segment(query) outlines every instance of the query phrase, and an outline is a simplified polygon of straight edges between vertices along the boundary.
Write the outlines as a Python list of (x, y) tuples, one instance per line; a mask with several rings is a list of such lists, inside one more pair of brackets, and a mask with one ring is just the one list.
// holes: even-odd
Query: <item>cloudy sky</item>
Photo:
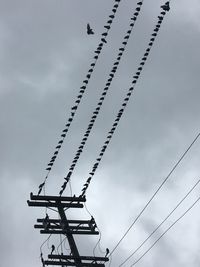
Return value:
[[(1, 203), (0, 252), (2, 266), (32, 267), (41, 266), (39, 255), (39, 247), (46, 238), (33, 229), (36, 218), (43, 217), (46, 211), (28, 207), (26, 202), (30, 192), (36, 193), (46, 174), (45, 168), (53, 153), (82, 83), (88, 70), (108, 17), (112, 12), (114, 0), (0, 0), (0, 143), (0, 173)], [(122, 118), (95, 175), (87, 193), (87, 207), (94, 217), (102, 233), (101, 246), (104, 251), (107, 246), (111, 251), (163, 180), (200, 131), (199, 124), (200, 112), (199, 108), (200, 58), (199, 52), (200, 42), (200, 3), (196, 0), (176, 0), (170, 2), (171, 10), (166, 16), (151, 52)], [(134, 28), (114, 79), (93, 130), (72, 176), (72, 193), (79, 194), (82, 186), (88, 176), (114, 120), (145, 50), (160, 10), (161, 0), (144, 1), (143, 8)], [(123, 38), (129, 27), (129, 21), (136, 7), (136, 0), (121, 0), (120, 4), (107, 39), (107, 43), (102, 50), (83, 98), (60, 153), (47, 181), (46, 190), (48, 194), (57, 194), (88, 124), (116, 57)], [(116, 267), (137, 248), (140, 244), (169, 213), (200, 177), (199, 161), (200, 151), (200, 140), (197, 140), (177, 169), (114, 253), (111, 266)], [(197, 204), (136, 266), (157, 266), (196, 267), (200, 265), (199, 251), (200, 219), (199, 214), (200, 204)], [(200, 190), (197, 186), (195, 191), (138, 254), (124, 265), (128, 267), (155, 241), (158, 236), (198, 198)], [(77, 239), (81, 253), (91, 254), (99, 237)], [(96, 34), (89, 37), (86, 33), (86, 25), (89, 21)], [(43, 246), (44, 253), (48, 252), (48, 246), (59, 241), (53, 238)], [(89, 218), (88, 213), (84, 210), (71, 216)], [(97, 248), (97, 254), (102, 255)]]

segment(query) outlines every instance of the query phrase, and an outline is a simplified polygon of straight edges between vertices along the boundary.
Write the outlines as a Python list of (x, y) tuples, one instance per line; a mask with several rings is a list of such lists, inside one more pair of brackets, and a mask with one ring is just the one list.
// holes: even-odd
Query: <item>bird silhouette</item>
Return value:
[(90, 26), (89, 22), (87, 25), (87, 34), (90, 35), (94, 34), (94, 32)]
[(40, 184), (39, 187), (39, 188), (43, 188), (43, 187), (45, 184), (45, 182), (44, 182)]
[(42, 189), (41, 187), (38, 191), (38, 195), (40, 195), (40, 194), (42, 190)]
[(108, 20), (107, 23), (111, 24), (112, 22), (112, 20)]
[(102, 36), (107, 36), (108, 34), (109, 33), (106, 32), (102, 33)]
[(169, 11), (170, 10), (169, 1), (168, 1), (163, 5), (160, 7), (165, 11)]
[(105, 25), (104, 28), (106, 28), (108, 31), (110, 28), (110, 26), (109, 25)]
[(107, 257), (110, 252), (108, 248), (106, 248), (106, 253), (105, 257)]
[(51, 253), (52, 256), (53, 251), (54, 253), (55, 247), (53, 244), (51, 247), (52, 248)]

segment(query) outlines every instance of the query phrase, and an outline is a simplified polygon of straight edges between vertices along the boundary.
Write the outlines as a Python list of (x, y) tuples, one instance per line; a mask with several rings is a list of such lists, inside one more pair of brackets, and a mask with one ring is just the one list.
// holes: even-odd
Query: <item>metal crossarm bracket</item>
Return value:
[(33, 195), (33, 193), (31, 193), (30, 196), (31, 201), (28, 200), (27, 202), (29, 206), (40, 207), (53, 207), (57, 208), (59, 206), (57, 205), (62, 205), (62, 207), (67, 208), (83, 208), (83, 204), (82, 203), (86, 201), (86, 198), (84, 197), (75, 197), (77, 196), (72, 197), (68, 197), (52, 196), (43, 196)]

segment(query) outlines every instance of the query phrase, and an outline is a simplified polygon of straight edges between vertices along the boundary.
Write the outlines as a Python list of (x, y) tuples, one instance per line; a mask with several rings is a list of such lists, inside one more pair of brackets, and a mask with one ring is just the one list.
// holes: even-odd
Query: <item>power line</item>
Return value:
[(123, 240), (131, 229), (135, 224), (140, 217), (146, 209), (157, 194), (170, 177), (173, 172), (174, 172), (177, 167), (178, 166), (189, 151), (198, 139), (200, 135), (200, 133), (197, 134), (199, 135), (197, 135), (189, 146), (176, 163), (172, 169), (160, 185), (156, 190), (150, 199), (143, 208), (137, 216), (133, 222), (127, 230), (122, 237), (118, 242), (111, 252), (110, 254), (113, 254), (115, 250), (116, 250), (119, 245)]
[(82, 83), (82, 85), (77, 96), (74, 104), (71, 108), (70, 115), (66, 122), (65, 128), (62, 132), (60, 139), (57, 144), (56, 149), (48, 164), (46, 169), (47, 173), (45, 177), (43, 182), (39, 185), (38, 195), (40, 194), (52, 169), (52, 168), (66, 136), (70, 126), (73, 120), (79, 105), (87, 87), (89, 81), (91, 77), (98, 59), (102, 49), (105, 43), (107, 43), (106, 38), (107, 40), (108, 32), (110, 31), (113, 20), (114, 19), (121, 0), (117, 0), (113, 1), (115, 2), (112, 8), (112, 13), (107, 21), (105, 26), (103, 27), (107, 30), (101, 34), (101, 41), (98, 46), (96, 50), (94, 52), (93, 62), (92, 62), (85, 78)]
[(106, 140), (103, 145), (99, 154), (93, 166), (92, 171), (88, 174), (90, 175), (86, 181), (82, 189), (82, 194), (80, 195), (84, 196), (88, 188), (92, 178), (94, 175), (104, 154), (117, 127), (122, 115), (135, 88), (135, 86), (140, 76), (144, 66), (148, 57), (157, 35), (159, 31), (164, 18), (166, 14), (166, 10), (163, 9), (158, 17), (158, 20), (156, 25), (151, 36), (149, 44), (148, 42), (148, 47), (145, 51), (138, 68), (134, 76), (133, 77), (132, 83), (132, 87), (130, 87), (122, 103), (120, 110), (119, 110), (115, 120), (110, 131), (108, 132)]
[[(102, 236), (102, 234), (100, 229), (96, 224), (96, 228), (98, 229), (100, 236), (96, 244), (93, 249), (93, 254), (95, 257), (95, 251), (97, 246), (98, 246), (101, 253), (104, 254), (106, 253), (106, 249), (105, 251), (102, 250), (100, 244)], [(93, 217), (93, 216), (87, 207), (86, 203), (84, 203), (84, 206), (86, 211), (91, 217), (92, 219)]]
[(97, 103), (98, 103), (97, 106), (93, 112), (89, 123), (86, 131), (84, 134), (80, 144), (76, 152), (71, 164), (64, 182), (60, 191), (61, 196), (65, 189), (66, 188), (67, 182), (70, 178), (82, 152), (93, 127), (95, 123), (97, 117), (101, 109), (103, 103), (105, 99), (111, 84), (119, 65), (120, 61), (122, 57), (126, 47), (132, 31), (136, 21), (140, 12), (143, 1), (139, 1), (141, 2), (138, 2), (133, 15), (130, 19), (129, 26), (129, 28), (124, 37), (122, 43), (122, 47), (120, 47), (115, 61), (109, 74), (104, 88)]
[(150, 251), (156, 244), (170, 229), (180, 220), (195, 206), (200, 199), (200, 196), (185, 212), (166, 229), (160, 236), (149, 248), (149, 249), (144, 252), (132, 265), (129, 266), (131, 267), (135, 265)]
[(135, 250), (119, 265), (119, 267), (123, 266), (133, 255), (135, 255), (136, 251), (137, 253), (138, 251), (152, 236), (167, 220), (175, 211), (182, 203), (192, 192), (200, 182), (200, 179), (199, 179), (188, 192), (178, 203), (174, 208), (165, 218), (151, 233)]

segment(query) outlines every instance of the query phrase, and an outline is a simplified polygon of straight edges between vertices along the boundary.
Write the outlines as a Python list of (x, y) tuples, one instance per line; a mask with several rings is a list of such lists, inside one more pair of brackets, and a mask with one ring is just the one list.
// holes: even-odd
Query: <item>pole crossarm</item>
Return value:
[[(79, 258), (82, 260), (86, 261), (90, 261), (94, 262), (99, 261), (105, 261), (105, 262), (109, 261), (108, 257), (103, 257), (87, 256), (80, 256)], [(70, 255), (59, 255), (49, 254), (48, 257), (50, 259), (68, 260), (73, 260), (77, 258)]]
[[(46, 201), (48, 202), (30, 201), (28, 200), (27, 202), (29, 206), (38, 207), (53, 207), (57, 208), (58, 204), (55, 202), (50, 202)], [(77, 203), (78, 204), (68, 203), (62, 203), (61, 205), (66, 208), (83, 208), (83, 204)]]
[(67, 235), (69, 233), (73, 235), (99, 235), (99, 232), (97, 231), (73, 231), (67, 230), (69, 231), (65, 230), (66, 231), (58, 230), (40, 230), (40, 233), (43, 234), (60, 234)]
[[(63, 221), (58, 219), (52, 220), (46, 218), (42, 219), (38, 219), (37, 222), (42, 222), (34, 225), (34, 228), (39, 229), (43, 229), (39, 232), (41, 233), (52, 234), (66, 234), (65, 223), (63, 223)], [(91, 234), (96, 235), (100, 233), (97, 231), (95, 231), (96, 225), (94, 218), (90, 219), (92, 220), (68, 220), (68, 224), (69, 228), (67, 229), (73, 234)]]
[[(44, 260), (44, 264), (48, 266), (48, 265), (63, 266), (63, 267), (68, 266), (77, 266), (76, 263), (72, 262), (58, 261), (50, 261), (46, 260), (45, 262)], [(101, 263), (81, 263), (80, 267), (105, 267), (105, 265)]]
[(40, 207), (53, 207), (58, 208), (58, 205), (62, 205), (62, 207), (69, 208), (83, 208), (83, 204), (82, 203), (86, 201), (86, 198), (84, 197), (75, 197), (77, 196), (72, 197), (68, 197), (52, 196), (44, 196), (34, 195), (31, 192), (30, 197), (31, 200), (28, 200), (27, 202), (29, 206)]
[(86, 202), (86, 199), (84, 195), (84, 197), (78, 196), (80, 197), (76, 197), (75, 195), (72, 197), (55, 196), (46, 196), (34, 195), (31, 191), (30, 195), (30, 199), (33, 200), (42, 200), (51, 201), (55, 201), (66, 202), (64, 201), (71, 202)]
[[(68, 223), (71, 224), (81, 224), (79, 225), (84, 224), (90, 224), (91, 222), (91, 220), (70, 220), (69, 218)], [(48, 219), (49, 223), (60, 224), (61, 222), (61, 220), (59, 219), (49, 219), (49, 221)], [(40, 218), (36, 220), (38, 221), (36, 222), (40, 223), (42, 222), (43, 224), (44, 218)]]

